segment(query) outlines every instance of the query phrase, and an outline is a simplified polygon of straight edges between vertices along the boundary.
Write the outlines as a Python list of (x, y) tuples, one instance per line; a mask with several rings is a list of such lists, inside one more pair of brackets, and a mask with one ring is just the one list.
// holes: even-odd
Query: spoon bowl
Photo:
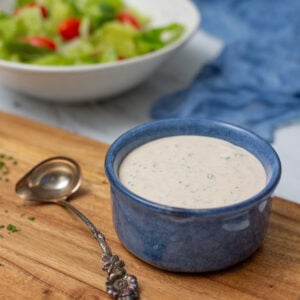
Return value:
[(55, 157), (44, 160), (33, 168), (18, 181), (16, 185), (16, 193), (22, 198), (26, 200), (51, 202), (55, 202), (67, 199), (69, 196), (77, 191), (81, 182), (81, 169), (77, 162), (69, 158), (60, 156), (62, 157)]

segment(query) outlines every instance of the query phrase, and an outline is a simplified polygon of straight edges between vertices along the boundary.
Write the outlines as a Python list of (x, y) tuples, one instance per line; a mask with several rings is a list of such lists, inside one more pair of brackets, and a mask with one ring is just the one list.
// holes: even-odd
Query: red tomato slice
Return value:
[(56, 49), (56, 45), (54, 41), (48, 38), (43, 37), (39, 36), (34, 36), (32, 37), (24, 37), (22, 40), (33, 46), (38, 47), (42, 47), (47, 48), (53, 51), (57, 50)]
[(15, 11), (14, 15), (17, 16), (21, 10), (22, 11), (23, 9), (34, 8), (39, 8), (41, 13), (44, 18), (46, 18), (48, 16), (48, 12), (46, 7), (44, 5), (35, 3), (28, 3), (30, 4), (26, 4), (22, 6), (18, 9)]
[(58, 29), (59, 33), (63, 39), (67, 41), (77, 37), (80, 35), (80, 20), (75, 18), (69, 18), (71, 19), (67, 19), (61, 22)]
[(126, 11), (122, 11), (117, 15), (117, 19), (122, 23), (130, 24), (131, 25), (137, 29), (140, 29), (141, 27), (141, 26), (136, 18), (130, 13)]

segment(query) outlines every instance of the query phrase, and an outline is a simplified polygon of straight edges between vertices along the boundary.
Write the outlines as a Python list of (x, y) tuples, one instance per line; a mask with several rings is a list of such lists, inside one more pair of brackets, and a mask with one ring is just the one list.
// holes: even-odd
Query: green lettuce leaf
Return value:
[(36, 47), (24, 42), (18, 41), (8, 41), (2, 44), (11, 55), (17, 55), (20, 59), (22, 61), (29, 61), (45, 55), (52, 52), (50, 49), (43, 47)]
[(138, 54), (143, 54), (154, 51), (160, 49), (173, 42), (180, 38), (184, 32), (184, 27), (177, 23), (173, 23), (166, 26), (147, 30), (140, 33), (135, 39), (137, 47)]

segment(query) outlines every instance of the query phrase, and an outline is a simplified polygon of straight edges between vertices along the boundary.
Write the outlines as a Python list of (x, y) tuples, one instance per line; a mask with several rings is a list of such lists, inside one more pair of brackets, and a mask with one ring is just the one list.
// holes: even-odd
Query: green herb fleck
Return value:
[(7, 225), (6, 229), (9, 231), (14, 232), (12, 233), (17, 232), (21, 230), (15, 226), (11, 224), (10, 224), (8, 225)]
[(207, 179), (211, 180), (215, 180), (215, 175), (210, 173), (208, 173), (206, 177), (207, 177)]
[(33, 221), (35, 220), (35, 217), (34, 216), (30, 216), (29, 218), (28, 216), (28, 220)]
[(0, 161), (0, 169), (2, 169), (5, 165), (6, 164), (2, 161)]
[(3, 239), (3, 237), (0, 233), (0, 238)]

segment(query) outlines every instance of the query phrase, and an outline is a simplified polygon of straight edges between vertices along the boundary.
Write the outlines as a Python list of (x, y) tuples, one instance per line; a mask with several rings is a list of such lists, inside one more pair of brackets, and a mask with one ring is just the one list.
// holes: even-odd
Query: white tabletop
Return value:
[[(104, 102), (92, 103), (76, 105), (58, 104), (36, 100), (26, 96), (18, 94), (0, 86), (0, 110), (23, 116), (80, 134), (107, 143), (113, 142), (120, 134), (137, 125), (150, 120), (148, 113), (152, 103), (163, 95), (177, 90), (187, 86), (202, 65), (217, 55), (222, 47), (222, 42), (202, 32), (198, 32), (191, 41), (157, 71), (155, 75), (134, 90)], [(276, 190), (275, 195), (300, 203), (300, 157), (299, 153), (300, 143), (300, 120), (277, 130), (275, 134), (275, 141), (273, 145), (281, 159), (283, 168), (281, 182)]]

